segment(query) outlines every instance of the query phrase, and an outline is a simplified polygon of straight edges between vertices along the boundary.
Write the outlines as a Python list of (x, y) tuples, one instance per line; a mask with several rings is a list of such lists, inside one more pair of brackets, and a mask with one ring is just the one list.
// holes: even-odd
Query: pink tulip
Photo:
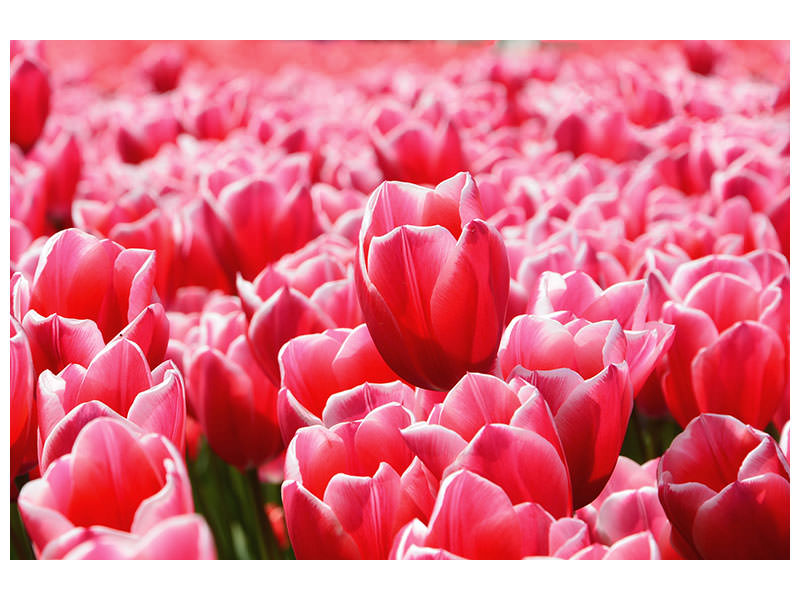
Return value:
[(185, 65), (186, 58), (179, 47), (153, 47), (142, 56), (142, 67), (143, 73), (149, 80), (154, 90), (160, 93), (169, 92), (177, 87)]
[(17, 144), (25, 153), (33, 147), (43, 130), (50, 111), (51, 86), (47, 70), (37, 58), (23, 54), (19, 54), (11, 60), (10, 99), (11, 121), (10, 128), (11, 142)]
[(521, 378), (535, 386), (549, 406), (552, 413), (559, 439), (563, 445), (572, 485), (573, 503), (576, 509), (588, 504), (601, 492), (612, 472), (617, 461), (633, 406), (632, 388), (627, 365), (623, 362), (610, 364), (593, 377), (586, 379), (574, 371), (564, 368), (550, 370), (530, 371), (518, 366), (510, 374)]
[(10, 382), (11, 387), (10, 438), (10, 457), (11, 461), (10, 474), (12, 480), (16, 477), (27, 455), (32, 453), (36, 434), (35, 413), (36, 409), (34, 391), (34, 366), (27, 338), (24, 330), (17, 320), (12, 317), (10, 327)]
[(167, 439), (157, 434), (145, 434), (135, 426), (112, 418), (98, 418), (86, 425), (78, 435), (70, 453), (54, 461), (41, 478), (27, 484), (20, 493), (19, 508), (38, 557), (72, 556), (86, 558), (211, 558), (215, 555), (211, 536), (203, 519), (195, 516), (190, 485), (182, 457)]
[(576, 516), (587, 523), (591, 539), (597, 544), (611, 546), (631, 536), (646, 532), (650, 534), (655, 542), (661, 559), (675, 559), (681, 557), (670, 542), (671, 526), (658, 500), (656, 472), (659, 459), (654, 459), (641, 466), (624, 456), (620, 456), (613, 473), (600, 495), (590, 504), (577, 511)]
[(554, 319), (532, 315), (520, 315), (513, 320), (504, 333), (498, 352), (498, 366), (506, 379), (517, 364), (529, 370), (545, 370), (565, 367), (577, 371), (584, 379), (594, 376), (611, 363), (625, 361), (629, 366), (635, 396), (639, 393), (651, 373), (672, 342), (673, 330), (670, 326), (657, 322), (647, 323), (641, 331), (623, 330), (616, 321), (601, 321), (590, 323), (583, 319), (576, 319), (563, 325)]
[(508, 261), (503, 240), (494, 228), (481, 221), (480, 200), (472, 176), (460, 173), (432, 190), (408, 184), (384, 183), (370, 196), (360, 234), (356, 278), (359, 300), (371, 335), (387, 364), (404, 379), (418, 386), (433, 389), (449, 389), (466, 371), (486, 371), (492, 368), (503, 327), (508, 295)]
[(278, 417), (284, 442), (288, 444), (298, 427), (320, 423), (328, 400), (335, 394), (365, 383), (386, 383), (394, 381), (397, 377), (380, 356), (364, 324), (352, 330), (334, 328), (323, 333), (297, 336), (285, 344), (279, 355), (281, 370), (281, 388), (278, 398)]
[(129, 326), (131, 336), (157, 364), (162, 360), (167, 340), (166, 317), (153, 288), (155, 273), (155, 260), (152, 252), (141, 250), (126, 250), (110, 240), (99, 240), (76, 229), (67, 229), (51, 237), (43, 248), (30, 289), (30, 309), (46, 317), (54, 313), (66, 318), (94, 320), (106, 342)]
[(175, 141), (181, 130), (180, 123), (167, 105), (163, 104), (150, 106), (144, 111), (122, 117), (122, 121), (117, 128), (116, 147), (119, 156), (124, 163), (139, 164), (157, 155), (162, 146)]
[(211, 211), (209, 227), (222, 229), (216, 235), (212, 235), (212, 240), (228, 238), (235, 254), (239, 272), (248, 280), (254, 278), (266, 265), (274, 262), (284, 255), (299, 249), (307, 242), (315, 238), (321, 231), (318, 219), (313, 209), (311, 196), (307, 187), (299, 184), (285, 190), (275, 181), (268, 178), (252, 176), (234, 181), (222, 188), (217, 201), (206, 206)]
[(694, 554), (706, 559), (780, 559), (789, 557), (789, 465), (777, 444), (770, 436), (726, 415), (702, 414), (691, 421), (684, 431), (677, 436), (661, 460), (658, 471), (659, 498), (673, 527), (673, 541), (690, 556)]
[(362, 321), (352, 277), (341, 257), (341, 252), (346, 252), (347, 241), (332, 237), (312, 244), (291, 255), (286, 256), (273, 266), (267, 266), (252, 283), (239, 277), (237, 287), (248, 322), (248, 338), (254, 354), (265, 373), (276, 386), (280, 384), (280, 370), (278, 356), (282, 346), (291, 339), (300, 335), (316, 333), (337, 327), (354, 327)]
[(772, 418), (786, 394), (786, 350), (788, 346), (788, 285), (783, 258), (778, 253), (756, 252), (741, 258), (712, 256), (680, 266), (673, 275), (671, 286), (676, 296), (685, 300), (667, 302), (663, 308), (663, 321), (675, 325), (675, 340), (668, 354), (668, 366), (661, 381), (668, 408), (677, 421), (684, 426), (697, 414), (709, 412), (730, 414), (756, 427), (765, 427)]
[(379, 166), (383, 172), (385, 179), (407, 181), (418, 184), (433, 184), (453, 176), (458, 172), (464, 170), (466, 166), (458, 130), (450, 120), (443, 118), (437, 123), (432, 123), (419, 113), (425, 109), (421, 106), (410, 115), (405, 108), (398, 106), (385, 106), (376, 109), (370, 117), (370, 125), (369, 132)]
[(482, 477), (466, 470), (459, 470), (450, 474), (441, 484), (431, 516), (427, 526), (416, 518), (396, 534), (390, 559), (518, 559), (528, 556), (546, 556), (548, 552), (548, 534), (553, 518), (537, 504), (528, 502), (513, 505), (501, 487)]
[(536, 389), (519, 380), (510, 385), (490, 375), (470, 373), (462, 378), (445, 397), (443, 402), (432, 410), (427, 423), (416, 424), (402, 431), (406, 444), (440, 480), (457, 469), (465, 468), (501, 486), (512, 502), (535, 502), (557, 518), (572, 512), (572, 500), (570, 476), (561, 442), (547, 404)]
[(56, 375), (46, 369), (39, 377), (38, 386), (39, 469), (44, 470), (55, 460), (70, 451), (77, 436), (89, 421), (101, 417), (125, 417), (144, 431), (161, 434), (168, 439), (180, 450), (184, 448), (186, 404), (183, 377), (171, 362), (167, 361), (152, 370), (140, 348), (132, 341), (122, 338), (112, 342), (93, 357), (86, 369), (79, 364), (70, 364)]
[(58, 228), (71, 225), (70, 206), (75, 195), (82, 168), (82, 158), (77, 136), (62, 126), (57, 125), (45, 129), (43, 138), (30, 153), (30, 158), (42, 164), (45, 170), (45, 179), (47, 203), (47, 214), (49, 221)]
[(617, 320), (624, 330), (643, 330), (646, 320), (649, 298), (649, 291), (646, 282), (642, 280), (621, 282), (603, 290), (586, 274), (576, 270), (563, 276), (556, 273), (545, 274), (540, 280), (536, 296), (532, 297), (528, 307), (531, 314), (542, 315), (553, 315), (563, 321), (568, 321), (578, 317), (594, 322), (604, 320)]
[(187, 380), (187, 393), (193, 413), (201, 425), (212, 449), (227, 462), (242, 469), (258, 466), (277, 455), (282, 448), (276, 413), (277, 389), (262, 372), (251, 350), (245, 335), (245, 321), (237, 297), (219, 296), (207, 300), (197, 324), (187, 332), (182, 348), (182, 360)]
[(179, 270), (174, 258), (177, 253), (173, 223), (168, 216), (167, 207), (160, 206), (150, 195), (141, 190), (133, 190), (113, 202), (83, 199), (77, 200), (72, 204), (72, 220), (76, 226), (94, 235), (107, 237), (126, 248), (143, 248), (155, 251), (156, 265), (155, 287), (162, 299), (167, 302), (173, 298), (175, 282), (175, 274)]
[(412, 454), (403, 441), (399, 431), (413, 421), (411, 413), (396, 402), (378, 406), (361, 420), (339, 423), (329, 429), (319, 424), (298, 430), (288, 447), (285, 468), (286, 479), (282, 486), (282, 496), (289, 535), (296, 556), (301, 559), (332, 558), (374, 559), (388, 557), (395, 533), (405, 524), (415, 518), (427, 518), (436, 492), (437, 481)]

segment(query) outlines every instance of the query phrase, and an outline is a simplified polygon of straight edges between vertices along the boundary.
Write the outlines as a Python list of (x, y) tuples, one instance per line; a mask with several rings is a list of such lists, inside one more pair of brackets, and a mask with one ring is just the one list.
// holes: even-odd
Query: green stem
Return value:
[(641, 449), (642, 464), (652, 457), (647, 444), (641, 417), (635, 407), (632, 414), (632, 419), (634, 423), (634, 427), (638, 443)]
[(266, 503), (263, 494), (257, 468), (252, 468), (247, 471), (246, 475), (252, 491), (258, 523), (260, 531), (260, 537), (265, 549), (266, 557), (270, 559), (276, 559), (280, 557), (280, 551), (271, 526), (268, 520), (265, 509)]
[(10, 517), (12, 550), (12, 558), (18, 559), (29, 560), (35, 559), (35, 555), (21, 519), (17, 503), (11, 501), (11, 513)]

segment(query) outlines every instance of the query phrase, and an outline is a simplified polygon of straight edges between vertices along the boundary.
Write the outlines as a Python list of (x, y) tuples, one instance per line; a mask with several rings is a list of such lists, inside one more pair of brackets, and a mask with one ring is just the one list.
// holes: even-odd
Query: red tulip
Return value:
[(106, 416), (125, 417), (144, 431), (162, 434), (180, 450), (184, 447), (186, 406), (183, 377), (171, 362), (167, 361), (152, 370), (140, 348), (132, 341), (122, 338), (112, 342), (97, 354), (85, 368), (78, 364), (70, 364), (56, 375), (49, 371), (43, 371), (38, 380), (39, 465), (43, 471), (56, 459), (70, 452), (73, 443), (82, 428), (93, 419)]
[(447, 390), (467, 371), (486, 371), (492, 368), (503, 327), (508, 295), (508, 260), (502, 239), (495, 229), (480, 220), (480, 201), (474, 181), (469, 174), (458, 174), (432, 190), (408, 184), (384, 183), (370, 196), (360, 234), (356, 283), (360, 302), (367, 325), (378, 349), (390, 367), (404, 379), (420, 387)]
[(10, 99), (11, 122), (10, 127), (11, 142), (17, 144), (25, 153), (32, 148), (43, 130), (50, 111), (51, 87), (47, 71), (37, 58), (19, 54), (11, 60)]
[(167, 439), (157, 434), (144, 434), (135, 426), (113, 418), (98, 418), (86, 425), (78, 435), (70, 453), (54, 461), (41, 478), (27, 483), (20, 493), (19, 505), (22, 518), (38, 557), (70, 555), (86, 558), (148, 558), (210, 558), (214, 556), (212, 540), (204, 521), (195, 515), (190, 485), (182, 457)]
[(770, 436), (726, 415), (702, 414), (691, 421), (684, 431), (675, 438), (661, 460), (658, 471), (659, 499), (674, 528), (673, 539), (689, 555), (695, 554), (704, 559), (789, 559), (789, 465), (777, 444)]

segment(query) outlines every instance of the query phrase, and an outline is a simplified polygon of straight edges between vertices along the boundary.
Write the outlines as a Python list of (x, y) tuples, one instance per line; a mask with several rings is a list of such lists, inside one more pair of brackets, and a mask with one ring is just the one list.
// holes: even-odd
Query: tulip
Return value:
[(190, 558), (211, 558), (215, 554), (210, 533), (204, 521), (195, 516), (190, 485), (182, 457), (171, 443), (160, 434), (145, 434), (134, 425), (112, 418), (98, 418), (86, 425), (77, 436), (71, 452), (54, 461), (40, 478), (25, 485), (20, 494), (18, 507), (38, 557), (60, 557), (64, 555), (85, 558)]
[(10, 416), (10, 456), (11, 460), (10, 475), (12, 480), (16, 477), (26, 457), (31, 451), (35, 443), (36, 427), (35, 414), (36, 410), (34, 392), (34, 366), (28, 341), (24, 330), (17, 320), (11, 317), (10, 359), (11, 409)]
[[(786, 395), (788, 332), (788, 280), (785, 276), (786, 264), (781, 255), (771, 252), (756, 252), (741, 258), (712, 256), (682, 265), (673, 275), (671, 286), (676, 296), (685, 300), (666, 302), (663, 308), (663, 321), (675, 325), (675, 340), (668, 354), (667, 366), (661, 382), (665, 398), (672, 415), (683, 427), (698, 414), (709, 412), (729, 414), (757, 428), (766, 427)], [(723, 303), (722, 298), (732, 299)]]
[(211, 239), (220, 239), (227, 234), (236, 257), (238, 270), (246, 280), (252, 279), (268, 264), (275, 262), (283, 255), (297, 250), (321, 233), (319, 222), (312, 206), (312, 199), (307, 187), (299, 184), (286, 191), (275, 181), (268, 178), (251, 176), (230, 183), (222, 189), (216, 202), (206, 206), (213, 215), (209, 225), (223, 230)]
[[(152, 251), (126, 250), (110, 240), (99, 240), (76, 229), (69, 229), (57, 233), (49, 239), (42, 250), (30, 288), (30, 310), (47, 317), (55, 313), (61, 317), (76, 319), (90, 319), (95, 322), (106, 342), (123, 331), (142, 347), (155, 366), (163, 359), (168, 337), (168, 325), (164, 311), (153, 288), (155, 273), (155, 263)], [(43, 349), (51, 354), (57, 353), (54, 346)], [(52, 344), (59, 344), (57, 336)]]
[(184, 68), (186, 57), (179, 47), (154, 47), (142, 56), (142, 70), (155, 91), (161, 93), (169, 92), (177, 87)]
[(37, 58), (19, 54), (11, 60), (10, 99), (11, 122), (10, 127), (11, 142), (17, 144), (25, 153), (32, 148), (43, 130), (50, 111), (51, 87), (48, 74), (45, 68)]
[(172, 221), (167, 217), (166, 207), (162, 207), (147, 193), (141, 190), (132, 190), (113, 202), (105, 202), (97, 200), (79, 199), (72, 204), (72, 219), (76, 227), (98, 236), (107, 237), (126, 248), (141, 248), (154, 250), (156, 254), (156, 279), (155, 286), (161, 298), (166, 302), (172, 299), (175, 273), (178, 265), (173, 265), (176, 247)]
[(466, 167), (458, 130), (449, 119), (443, 118), (437, 123), (432, 123), (421, 115), (422, 107), (418, 107), (412, 115), (406, 114), (404, 108), (397, 106), (386, 106), (376, 109), (370, 117), (369, 132), (378, 163), (386, 179), (407, 181), (418, 184), (433, 184), (454, 175)]
[(125, 417), (144, 431), (161, 434), (168, 439), (180, 450), (184, 448), (186, 404), (183, 379), (176, 366), (167, 360), (152, 371), (141, 349), (133, 342), (123, 337), (112, 342), (94, 356), (86, 369), (78, 364), (70, 364), (56, 375), (46, 369), (38, 378), (38, 403), (39, 461), (40, 469), (45, 470), (56, 458), (69, 453), (78, 434), (89, 421), (101, 417)]
[(251, 350), (245, 335), (245, 320), (237, 297), (220, 296), (207, 300), (197, 325), (187, 332), (182, 359), (187, 379), (187, 393), (193, 413), (201, 425), (211, 447), (225, 461), (243, 470), (258, 466), (277, 455), (282, 448), (276, 413), (277, 389), (262, 372)]
[(528, 371), (522, 367), (516, 367), (511, 374), (528, 382), (537, 388), (549, 406), (559, 438), (563, 446), (572, 484), (573, 504), (576, 509), (586, 505), (600, 494), (616, 464), (633, 407), (633, 394), (627, 365), (623, 362), (610, 364), (594, 377), (586, 379), (574, 371), (565, 368), (537, 371)]
[(626, 361), (630, 368), (630, 373), (635, 396), (639, 393), (656, 364), (667, 351), (672, 342), (673, 328), (660, 322), (649, 322), (642, 331), (623, 330), (617, 321), (601, 321), (590, 323), (583, 319), (576, 319), (564, 325), (553, 319), (531, 315), (520, 315), (513, 320), (504, 333), (498, 353), (498, 362), (502, 375), (507, 378), (517, 364), (529, 370), (545, 370), (565, 367), (576, 371), (586, 378), (594, 376), (611, 363)]
[(390, 558), (397, 559), (437, 558), (442, 559), (464, 558), (469, 559), (519, 559), (527, 556), (548, 555), (548, 534), (553, 518), (537, 504), (528, 502), (513, 505), (501, 487), (482, 477), (466, 470), (459, 470), (452, 473), (442, 482), (430, 520), (426, 527), (420, 520), (413, 520), (396, 534)]
[(613, 473), (600, 495), (590, 504), (577, 511), (576, 515), (588, 525), (591, 539), (597, 544), (611, 546), (620, 542), (626, 538), (648, 532), (657, 545), (658, 553), (662, 559), (682, 558), (670, 542), (671, 526), (659, 502), (657, 492), (657, 468), (659, 459), (654, 459), (642, 465), (620, 455)]
[(181, 126), (172, 110), (166, 103), (143, 106), (141, 111), (134, 114), (126, 114), (118, 117), (119, 124), (117, 128), (116, 143), (116, 149), (122, 162), (132, 164), (139, 164), (156, 156), (163, 146), (175, 141), (181, 130)]
[(684, 431), (675, 438), (659, 463), (658, 474), (659, 499), (673, 527), (673, 542), (690, 556), (695, 555), (707, 559), (789, 559), (789, 465), (777, 444), (768, 434), (754, 429), (731, 416), (714, 414), (702, 414), (691, 421)]
[(331, 237), (311, 244), (273, 265), (267, 266), (252, 283), (238, 277), (237, 287), (248, 322), (247, 336), (254, 354), (265, 373), (276, 386), (280, 385), (281, 378), (278, 357), (282, 346), (291, 339), (301, 335), (320, 332), (337, 327), (354, 327), (362, 321), (352, 277), (341, 254), (350, 254), (347, 242), (339, 238)]
[(323, 333), (297, 336), (285, 344), (279, 355), (281, 370), (281, 387), (278, 398), (278, 417), (284, 442), (288, 443), (299, 427), (320, 423), (329, 397), (364, 383), (387, 383), (395, 380), (396, 376), (384, 362), (373, 343), (366, 326), (362, 324), (353, 330), (343, 329), (332, 329)]
[(427, 423), (417, 423), (401, 432), (405, 442), (430, 470), (432, 474), (441, 479), (458, 469), (467, 469), (502, 487), (512, 503), (535, 502), (555, 517), (567, 516), (572, 510), (571, 482), (564, 451), (547, 404), (535, 388), (518, 379), (510, 385), (495, 377), (483, 374), (469, 373), (462, 378), (446, 396), (443, 402), (432, 410)]
[(427, 518), (435, 496), (437, 484), (435, 479), (405, 445), (399, 431), (410, 424), (413, 418), (408, 410), (396, 403), (388, 403), (371, 410), (363, 419), (336, 424), (329, 429), (319, 424), (299, 429), (288, 447), (285, 468), (286, 479), (281, 490), (288, 532), (295, 554), (299, 559), (338, 558), (371, 559), (386, 558), (389, 554), (394, 536), (403, 525), (415, 518)]
[(550, 315), (566, 322), (578, 317), (594, 322), (604, 320), (617, 320), (624, 330), (643, 330), (645, 325), (649, 299), (649, 291), (646, 282), (642, 280), (621, 282), (603, 290), (586, 274), (580, 271), (574, 271), (563, 276), (556, 273), (546, 273), (541, 277), (536, 296), (532, 297), (528, 307), (531, 314), (540, 315)]
[(404, 379), (419, 387), (447, 390), (467, 371), (489, 371), (494, 363), (505, 317), (509, 283), (507, 254), (500, 233), (480, 219), (480, 201), (475, 183), (469, 174), (459, 174), (431, 190), (413, 185), (392, 182), (382, 184), (369, 199), (359, 238), (356, 282), (359, 300), (370, 333), (386, 363)]

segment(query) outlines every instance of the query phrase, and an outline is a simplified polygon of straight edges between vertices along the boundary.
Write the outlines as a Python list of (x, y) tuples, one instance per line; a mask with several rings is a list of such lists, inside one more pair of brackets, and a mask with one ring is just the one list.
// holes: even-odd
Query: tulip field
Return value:
[(11, 41), (10, 66), (10, 557), (17, 559), (788, 559), (790, 554), (789, 233), (789, 41), (552, 42), (89, 42)]

